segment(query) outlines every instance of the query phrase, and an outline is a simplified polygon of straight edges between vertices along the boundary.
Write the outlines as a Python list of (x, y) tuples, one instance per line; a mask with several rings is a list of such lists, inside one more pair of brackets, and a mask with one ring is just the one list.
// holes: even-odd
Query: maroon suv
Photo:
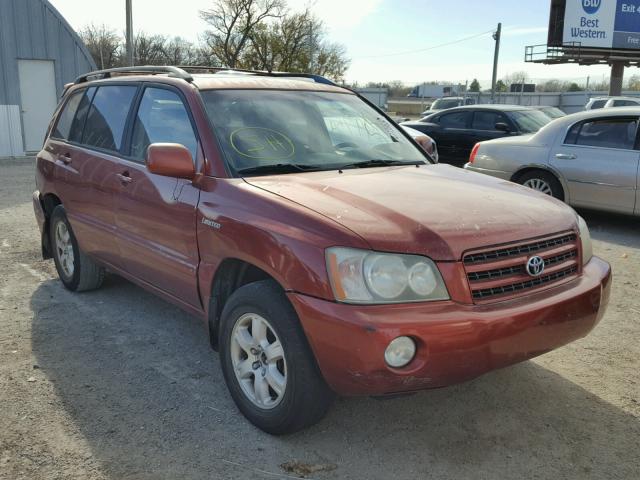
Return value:
[(295, 431), (320, 420), (336, 395), (389, 395), (448, 385), (545, 353), (586, 335), (602, 317), (609, 297), (610, 266), (592, 254), (589, 233), (584, 221), (569, 207), (529, 188), (435, 163), (404, 131), (355, 93), (315, 76), (229, 71), (193, 75), (174, 67), (139, 67), (90, 73), (67, 88), (37, 159), (37, 189), (33, 197), (45, 258), (53, 258), (62, 283), (73, 292), (99, 288), (106, 270), (117, 273), (204, 320), (219, 356), (228, 388), (242, 413), (262, 430), (276, 434)]

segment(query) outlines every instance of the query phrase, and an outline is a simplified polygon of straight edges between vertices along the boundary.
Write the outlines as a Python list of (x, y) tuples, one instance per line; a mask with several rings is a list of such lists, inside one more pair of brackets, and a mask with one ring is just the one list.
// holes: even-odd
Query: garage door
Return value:
[(18, 60), (21, 101), (22, 117), (25, 150), (29, 152), (38, 152), (42, 147), (45, 133), (57, 104), (55, 83), (54, 62), (43, 60)]

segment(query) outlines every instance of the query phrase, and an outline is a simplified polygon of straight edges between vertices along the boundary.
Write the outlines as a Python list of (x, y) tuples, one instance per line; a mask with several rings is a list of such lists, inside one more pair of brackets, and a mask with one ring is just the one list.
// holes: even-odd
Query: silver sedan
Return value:
[(519, 183), (560, 199), (573, 206), (640, 215), (640, 194), (638, 188), (640, 153), (640, 139), (638, 125), (640, 117), (640, 107), (622, 107), (622, 108), (593, 110), (566, 116), (551, 122), (535, 134), (529, 136), (509, 137), (479, 143), (474, 148), (465, 169), (490, 175)]

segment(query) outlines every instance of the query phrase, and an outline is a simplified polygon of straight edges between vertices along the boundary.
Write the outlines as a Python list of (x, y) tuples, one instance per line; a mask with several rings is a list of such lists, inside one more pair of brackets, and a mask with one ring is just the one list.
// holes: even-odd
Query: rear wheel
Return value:
[(53, 210), (50, 220), (50, 229), (49, 233), (55, 265), (60, 279), (67, 289), (78, 292), (95, 289), (101, 286), (104, 276), (104, 269), (98, 265), (85, 254), (80, 249), (67, 218), (64, 208), (60, 205)]
[(518, 183), (540, 192), (554, 197), (561, 200), (564, 200), (564, 195), (562, 186), (556, 177), (551, 173), (541, 170), (534, 170), (525, 173), (518, 178)]
[(269, 280), (248, 284), (235, 291), (225, 305), (221, 318), (220, 353), (223, 373), (230, 392), (239, 409), (254, 425), (268, 433), (279, 435), (292, 433), (318, 422), (326, 413), (332, 402), (334, 395), (324, 381), (309, 347), (296, 314), (281, 288), (274, 282)]

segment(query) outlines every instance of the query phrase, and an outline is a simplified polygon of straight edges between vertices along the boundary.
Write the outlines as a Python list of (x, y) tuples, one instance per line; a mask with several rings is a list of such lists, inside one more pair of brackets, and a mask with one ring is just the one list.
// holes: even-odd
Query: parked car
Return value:
[(435, 100), (429, 107), (428, 109), (422, 112), (421, 116), (427, 116), (433, 113), (452, 108), (462, 106), (475, 104), (475, 100), (471, 98), (466, 97), (444, 97)]
[(585, 110), (592, 110), (602, 108), (609, 108), (631, 106), (640, 106), (640, 97), (629, 97), (619, 96), (617, 97), (596, 97), (589, 100), (585, 107)]
[(435, 141), (430, 137), (417, 130), (411, 128), (406, 126), (401, 126), (423, 149), (430, 155), (434, 162), (438, 163), (438, 154), (437, 145)]
[(552, 120), (566, 116), (566, 113), (557, 107), (549, 106), (535, 106), (531, 108), (534, 108), (544, 113), (552, 119)]
[(609, 99), (609, 97), (592, 97), (585, 106), (585, 110), (593, 110), (597, 109), (604, 108)]
[(33, 203), (45, 258), (53, 257), (60, 280), (67, 289), (78, 292), (100, 287), (106, 271), (115, 272), (203, 320), (219, 357), (226, 384), (240, 411), (258, 427), (272, 434), (290, 433), (317, 422), (329, 408), (335, 395), (387, 395), (445, 386), (545, 353), (586, 335), (601, 319), (610, 295), (610, 266), (593, 255), (588, 228), (571, 208), (554, 199), (504, 181), (432, 163), (426, 154), (395, 124), (353, 92), (311, 74), (312, 82), (286, 78), (296, 74), (255, 73), (192, 75), (177, 67), (129, 67), (85, 74), (69, 88), (55, 114), (36, 164), (36, 187)]
[(469, 162), (465, 167), (469, 171), (484, 173), (500, 178), (516, 182), (560, 199), (573, 206), (591, 208), (629, 214), (640, 214), (640, 196), (637, 189), (640, 152), (640, 139), (638, 135), (638, 121), (640, 117), (640, 107), (623, 107), (612, 109), (603, 109), (572, 114), (552, 122), (532, 137), (508, 138), (479, 143), (474, 149)]
[(434, 139), (438, 146), (439, 156), (439, 161), (461, 167), (468, 161), (471, 150), (477, 142), (502, 137), (534, 133), (552, 120), (547, 115), (538, 110), (528, 107), (505, 105), (478, 105), (455, 108), (431, 115), (418, 121), (408, 122), (403, 122), (402, 125), (418, 130)]

